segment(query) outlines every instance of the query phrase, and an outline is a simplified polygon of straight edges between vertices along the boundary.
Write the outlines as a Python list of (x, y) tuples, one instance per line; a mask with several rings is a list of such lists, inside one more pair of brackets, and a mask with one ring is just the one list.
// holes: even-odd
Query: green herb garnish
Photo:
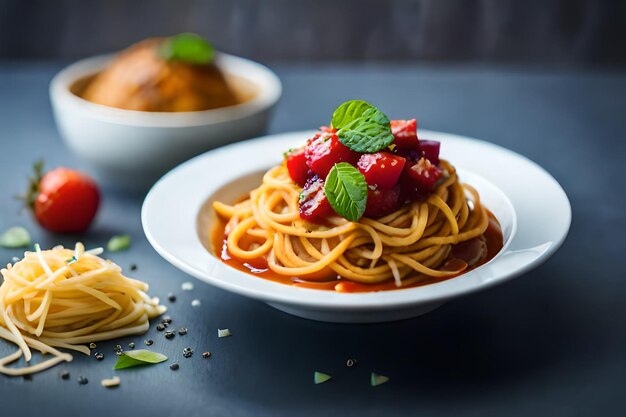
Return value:
[(340, 142), (354, 151), (370, 153), (379, 151), (387, 147), (393, 142), (394, 138), (391, 130), (389, 118), (373, 105), (361, 100), (351, 100), (340, 105), (333, 114), (331, 123), (334, 128), (338, 130), (337, 135)]
[(115, 370), (128, 368), (138, 366), (160, 363), (168, 359), (165, 355), (147, 350), (141, 349), (140, 350), (124, 351), (119, 357), (113, 369)]
[(324, 192), (332, 208), (341, 216), (351, 221), (355, 221), (359, 220), (365, 211), (368, 191), (367, 184), (365, 177), (360, 173), (358, 169), (346, 162), (335, 164), (329, 172), (325, 181)]
[(79, 260), (75, 257), (77, 256), (72, 256), (70, 259), (66, 260), (67, 265), (70, 265), (78, 261)]
[(370, 382), (372, 387), (377, 386), (383, 384), (389, 381), (389, 377), (382, 375), (377, 374), (373, 372), (371, 374), (371, 380)]
[(116, 252), (126, 250), (130, 247), (131, 241), (131, 237), (128, 235), (116, 235), (111, 238), (107, 244), (107, 250), (110, 252)]
[(209, 64), (213, 60), (215, 53), (213, 46), (206, 40), (197, 34), (191, 33), (184, 33), (167, 38), (164, 42), (160, 44), (158, 50), (159, 54), (163, 59), (170, 60), (176, 60), (199, 65)]
[(314, 374), (314, 383), (316, 384), (320, 384), (325, 382), (331, 379), (333, 377), (327, 374), (315, 371)]
[(26, 247), (31, 244), (31, 237), (29, 233), (26, 229), (22, 227), (16, 226), (8, 229), (0, 235), (0, 246), (7, 248), (13, 248)]

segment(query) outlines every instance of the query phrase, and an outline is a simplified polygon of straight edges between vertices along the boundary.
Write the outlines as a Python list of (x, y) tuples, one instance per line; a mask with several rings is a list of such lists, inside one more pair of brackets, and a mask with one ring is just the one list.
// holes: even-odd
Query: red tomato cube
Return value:
[(382, 190), (378, 189), (374, 190), (368, 187), (368, 192), (366, 208), (364, 216), (375, 219), (382, 217), (391, 213), (398, 209), (400, 205), (400, 186), (396, 186), (389, 190)]
[(421, 140), (419, 143), (419, 147), (421, 151), (423, 157), (429, 160), (432, 164), (437, 165), (439, 164), (440, 142), (436, 141), (428, 140)]
[(394, 143), (396, 146), (404, 148), (417, 149), (419, 145), (416, 129), (417, 129), (417, 124), (416, 119), (412, 119), (408, 120), (391, 120), (390, 123), (392, 132), (394, 136)]
[(309, 176), (310, 171), (309, 167), (306, 162), (305, 152), (304, 148), (299, 148), (294, 150), (289, 150), (285, 155), (286, 161), (286, 165), (290, 176), (293, 181), (301, 187), (304, 186)]
[(405, 158), (385, 152), (378, 152), (371, 154), (362, 154), (357, 164), (358, 169), (364, 176), (368, 184), (384, 190), (389, 190), (395, 186), (401, 174), (406, 162)]
[(326, 218), (335, 213), (326, 197), (324, 190), (324, 180), (316, 175), (307, 180), (300, 195), (299, 206), (300, 217), (305, 220), (316, 223), (322, 223)]
[(322, 132), (317, 134), (311, 139), (307, 143), (305, 150), (306, 163), (313, 172), (324, 178), (335, 164), (341, 162), (346, 162), (354, 165), (359, 158), (359, 154), (342, 144), (335, 133)]
[(427, 159), (423, 157), (407, 171), (408, 175), (418, 187), (421, 190), (428, 192), (432, 192), (434, 189), (437, 182), (442, 176), (442, 171), (437, 166), (433, 164)]

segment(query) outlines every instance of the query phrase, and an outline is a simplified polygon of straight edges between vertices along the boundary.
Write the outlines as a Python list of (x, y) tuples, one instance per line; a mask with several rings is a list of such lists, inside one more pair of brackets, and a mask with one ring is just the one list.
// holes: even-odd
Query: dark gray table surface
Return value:
[[(0, 231), (13, 225), (25, 225), (43, 247), (82, 240), (89, 246), (104, 245), (112, 234), (131, 233), (134, 242), (130, 251), (109, 255), (130, 274), (151, 283), (150, 293), (165, 299), (169, 291), (179, 295), (175, 304), (165, 301), (176, 326), (187, 326), (190, 334), (168, 341), (152, 327), (148, 335), (98, 344), (107, 357), (103, 362), (77, 354), (74, 361), (33, 376), (32, 380), (0, 377), (1, 416), (63, 415), (72, 416), (204, 415), (233, 416), (266, 415), (412, 415), (433, 416), (626, 415), (626, 201), (624, 190), (626, 147), (626, 74), (601, 72), (526, 71), (510, 68), (334, 65), (312, 66), (275, 65), (284, 83), (284, 94), (270, 128), (271, 132), (307, 129), (324, 124), (335, 105), (346, 98), (364, 98), (378, 105), (394, 118), (417, 116), (422, 127), (478, 137), (517, 151), (542, 165), (562, 184), (572, 202), (573, 222), (569, 237), (559, 251), (541, 267), (501, 286), (453, 301), (423, 317), (394, 323), (370, 325), (338, 325), (310, 321), (286, 315), (262, 303), (225, 292), (190, 278), (161, 259), (145, 240), (140, 223), (142, 196), (121, 194), (107, 188), (94, 229), (84, 236), (53, 236), (42, 231), (12, 197), (24, 190), (32, 161), (44, 156), (49, 167), (64, 165), (90, 170), (65, 148), (54, 126), (47, 94), (48, 81), (61, 66), (57, 63), (2, 63), (0, 71)], [(154, 348), (180, 363), (180, 371), (171, 372), (166, 364), (121, 372), (122, 386), (111, 391), (101, 387), (98, 381), (113, 374), (114, 344), (135, 341), (139, 346), (147, 336), (155, 340)], [(391, 377), (387, 384), (373, 388), (368, 385), (371, 370)], [(312, 383), (314, 369), (333, 374), (334, 380), (318, 386)], [(21, 251), (0, 249), (0, 262), (7, 263)], [(230, 327), (233, 337), (217, 339), (217, 328)], [(197, 352), (185, 360), (181, 350), (188, 345)], [(1, 340), (0, 355), (8, 354), (14, 348)], [(180, 291), (184, 281), (194, 282), (194, 291)], [(72, 376), (68, 382), (58, 378), (61, 370), (69, 370)], [(89, 384), (81, 387), (75, 380), (81, 374), (89, 379)], [(358, 358), (358, 367), (346, 368), (345, 360)], [(211, 359), (202, 359), (201, 351), (212, 351)], [(194, 297), (202, 301), (201, 307), (190, 306)], [(133, 262), (139, 267), (133, 274), (127, 270)]]

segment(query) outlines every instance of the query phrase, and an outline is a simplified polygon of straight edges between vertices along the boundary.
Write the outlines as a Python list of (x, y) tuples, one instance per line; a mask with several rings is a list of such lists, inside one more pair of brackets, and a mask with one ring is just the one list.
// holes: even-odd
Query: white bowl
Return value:
[(119, 109), (89, 102), (73, 93), (72, 88), (78, 80), (82, 80), (104, 69), (113, 60), (113, 55), (99, 56), (78, 61), (59, 72), (51, 81), (50, 94), (54, 116), (61, 135), (70, 149), (93, 166), (99, 177), (124, 188), (149, 185), (170, 168), (191, 157), (213, 148), (265, 133), (270, 113), (281, 95), (282, 88), (279, 78), (267, 67), (249, 60), (225, 54), (219, 54), (215, 61), (227, 77), (238, 77), (253, 85), (257, 94), (248, 101), (232, 106), (210, 110), (190, 112), (148, 112)]
[(206, 214), (213, 200), (233, 200), (260, 184), (259, 172), (279, 163), (284, 150), (301, 145), (313, 132), (296, 132), (259, 138), (214, 150), (184, 163), (159, 180), (149, 192), (142, 207), (142, 224), (147, 238), (159, 254), (182, 271), (220, 288), (264, 301), (281, 310), (301, 317), (332, 322), (378, 322), (408, 318), (428, 312), (450, 299), (504, 282), (537, 266), (551, 255), (565, 239), (570, 226), (571, 211), (568, 199), (561, 187), (545, 170), (523, 156), (486, 142), (454, 135), (422, 130), (420, 136), (441, 141), (441, 155), (457, 167), (461, 180), (475, 186), (485, 204), (497, 217), (503, 228), (505, 245), (498, 255), (488, 263), (458, 277), (438, 283), (420, 287), (382, 292), (349, 294), (293, 287), (247, 274), (226, 265), (207, 249), (211, 217)]

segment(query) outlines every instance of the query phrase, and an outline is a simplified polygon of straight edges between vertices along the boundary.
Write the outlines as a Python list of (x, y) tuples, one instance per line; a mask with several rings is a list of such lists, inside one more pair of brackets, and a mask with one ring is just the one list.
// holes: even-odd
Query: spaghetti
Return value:
[[(218, 215), (226, 221), (215, 233), (224, 237), (223, 259), (234, 258), (237, 262), (248, 266), (262, 259), (274, 276), (289, 277), (294, 285), (340, 291), (363, 291), (413, 286), (429, 280), (441, 280), (455, 276), (488, 259), (487, 253), (498, 249), (486, 251), (484, 235), (489, 227), (500, 228), (488, 210), (481, 204), (479, 194), (469, 185), (460, 183), (455, 168), (442, 159), (439, 165), (446, 174), (445, 178), (426, 199), (414, 201), (378, 219), (363, 217), (358, 221), (349, 221), (337, 215), (328, 217), (324, 225), (313, 224), (301, 218), (299, 211), (299, 197), (302, 189), (292, 180), (284, 163), (271, 169), (265, 174), (261, 186), (251, 192), (246, 199), (234, 205), (215, 202), (213, 206)], [(464, 242), (476, 243), (475, 259), (469, 261), (452, 256), (454, 247)], [(264, 272), (259, 268), (247, 268), (253, 272)]]
[[(22, 260), (1, 270), (4, 281), (0, 287), (0, 337), (16, 344), (19, 350), (0, 359), (0, 373), (7, 375), (24, 375), (42, 371), (64, 361), (72, 361), (72, 355), (61, 351), (56, 348), (72, 350), (89, 355), (90, 349), (84, 343), (106, 340), (147, 332), (149, 325), (149, 320), (165, 312), (165, 307), (159, 305), (158, 299), (148, 297), (146, 283), (123, 276), (119, 266), (98, 256), (103, 249), (85, 250), (83, 244), (77, 243), (73, 251), (59, 246), (42, 252), (37, 245), (35, 252), (26, 252)], [(32, 365), (32, 349), (53, 357)], [(21, 367), (7, 366), (23, 356), (28, 365)]]

